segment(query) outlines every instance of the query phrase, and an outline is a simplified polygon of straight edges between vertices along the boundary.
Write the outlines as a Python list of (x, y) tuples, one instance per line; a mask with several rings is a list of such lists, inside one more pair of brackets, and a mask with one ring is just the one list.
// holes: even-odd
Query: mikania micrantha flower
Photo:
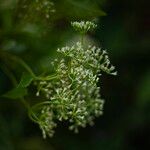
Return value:
[(98, 26), (92, 22), (88, 21), (84, 22), (86, 21), (77, 22), (76, 20), (75, 22), (71, 22), (71, 24), (75, 30), (81, 33), (87, 33), (87, 32), (92, 30), (96, 28)]
[[(38, 120), (39, 125), (42, 130), (44, 139), (46, 135), (53, 136), (54, 130), (56, 126), (58, 121), (69, 121), (70, 123), (69, 129), (74, 130), (77, 134), (78, 130), (78, 127), (84, 127), (88, 124), (93, 125), (94, 118), (99, 116), (103, 114), (103, 109), (104, 101), (101, 97), (100, 92), (100, 87), (98, 87), (99, 83), (99, 78), (101, 74), (101, 70), (105, 72), (112, 75), (116, 75), (116, 72), (114, 71), (115, 67), (111, 65), (106, 51), (91, 45), (87, 46), (83, 45), (84, 44), (78, 41), (76, 44), (70, 47), (71, 46), (62, 47), (56, 51), (62, 55), (62, 60), (54, 62), (55, 70), (55, 76), (48, 80), (48, 78), (44, 80), (38, 82), (38, 89), (37, 96), (41, 95), (41, 94), (45, 96), (46, 101), (42, 107), (40, 108), (40, 112), (38, 116)], [(77, 28), (77, 23), (79, 30), (88, 28), (88, 30), (96, 26), (91, 23), (83, 22), (77, 22), (71, 24)]]
[[(41, 15), (44, 17), (42, 18), (50, 19), (51, 15), (56, 11), (54, 5), (54, 3), (50, 0), (30, 0), (32, 1), (26, 0), (21, 0), (17, 2), (19, 3), (23, 6), (20, 8), (22, 8), (24, 13), (24, 11), (26, 12), (25, 15), (26, 18), (33, 18), (30, 16), (34, 16), (35, 18), (35, 14), (39, 17)], [(19, 14), (20, 17), (23, 17), (22, 14)], [(33, 19), (35, 19), (34, 17)]]

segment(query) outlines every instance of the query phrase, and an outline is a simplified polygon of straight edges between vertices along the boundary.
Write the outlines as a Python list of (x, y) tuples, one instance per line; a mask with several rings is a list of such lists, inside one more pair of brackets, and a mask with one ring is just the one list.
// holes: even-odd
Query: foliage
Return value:
[[(148, 3), (139, 0), (135, 1), (128, 0), (124, 1), (116, 0), (109, 1), (103, 0), (48, 0), (54, 4), (51, 8), (56, 11), (49, 13), (50, 18), (46, 18), (44, 10), (36, 11), (34, 0), (1, 0), (0, 3), (0, 95), (2, 95), (0, 98), (0, 150), (58, 150), (62, 149), (69, 150), (97, 150), (101, 149), (106, 150), (134, 150), (143, 150), (149, 148), (149, 137), (150, 107), (149, 103), (150, 95), (150, 88), (149, 84), (150, 78), (150, 69), (149, 52), (150, 47), (149, 40), (149, 22), (147, 22), (148, 14)], [(106, 48), (113, 63), (117, 64), (118, 76), (116, 77), (105, 75), (101, 75), (97, 86), (102, 88), (100, 90), (102, 98), (106, 99), (104, 107), (104, 113), (101, 117), (93, 119), (95, 124), (93, 127), (79, 128), (79, 134), (75, 134), (67, 129), (71, 124), (69, 121), (56, 121), (57, 125), (53, 138), (44, 140), (41, 138), (41, 134), (37, 125), (30, 121), (24, 108), (24, 100), (30, 104), (30, 107), (47, 100), (42, 90), (39, 96), (36, 96), (37, 88), (34, 77), (29, 73), (34, 72), (35, 76), (44, 77), (54, 74), (55, 68), (51, 64), (55, 58), (58, 59), (58, 64), (63, 57), (62, 53), (56, 52), (57, 48), (66, 46), (71, 47), (83, 38), (74, 33), (69, 22), (88, 20), (93, 21), (97, 24), (97, 28), (92, 32), (88, 32), (84, 38), (84, 46), (95, 45), (97, 47)], [(7, 92), (18, 86), (24, 76), (31, 76), (32, 81), (27, 79), (23, 84), (27, 93), (24, 98), (11, 99), (4, 96)], [(106, 17), (99, 17), (107, 14)], [(23, 8), (24, 4), (28, 6)], [(31, 69), (27, 68), (29, 65)]]
[(90, 45), (88, 46), (84, 45), (83, 35), (97, 26), (93, 23), (88, 21), (87, 22), (81, 21), (83, 22), (73, 22), (72, 25), (75, 29), (79, 30), (79, 33), (81, 33), (81, 41), (70, 47), (68, 46), (58, 49), (57, 51), (62, 54), (61, 60), (52, 62), (54, 66), (54, 75), (42, 76), (36, 76), (29, 67), (25, 65), (25, 67), (30, 74), (24, 74), (21, 79), (19, 85), (14, 89), (5, 94), (4, 97), (16, 99), (17, 98), (22, 98), (27, 95), (27, 87), (34, 81), (37, 90), (36, 96), (43, 95), (43, 101), (34, 105), (30, 108), (23, 98), (23, 101), (27, 108), (29, 113), (29, 116), (36, 124), (37, 122), (42, 130), (43, 136), (46, 139), (46, 135), (53, 136), (54, 130), (56, 126), (58, 121), (68, 120), (71, 124), (68, 128), (78, 133), (78, 126), (86, 127), (86, 124), (93, 124), (94, 116), (98, 116), (102, 114), (104, 101), (101, 98), (99, 93), (100, 87), (97, 86), (99, 79), (97, 75), (102, 71), (103, 71), (109, 74), (116, 75), (116, 72), (114, 72), (114, 66), (111, 66), (107, 53), (107, 52), (95, 47)]
[[(89, 46), (84, 45), (83, 37), (87, 32), (96, 28), (95, 24), (89, 21), (85, 22), (83, 21), (81, 22), (71, 22), (72, 26), (81, 34), (81, 42), (77, 42), (76, 44), (71, 47), (67, 46), (57, 50), (63, 57), (58, 61), (53, 62), (54, 64), (54, 75), (42, 76), (36, 76), (33, 72), (31, 68), (20, 58), (14, 55), (14, 56), (4, 51), (2, 51), (3, 56), (15, 61), (24, 67), (28, 73), (23, 74), (20, 82), (15, 89), (11, 90), (2, 96), (6, 98), (21, 99), (21, 100), (27, 108), (29, 116), (35, 123), (38, 123), (43, 133), (43, 137), (46, 138), (46, 135), (52, 136), (54, 132), (53, 128), (56, 127), (58, 121), (68, 120), (71, 124), (69, 128), (70, 129), (78, 133), (78, 126), (85, 127), (87, 123), (92, 125), (93, 123), (94, 116), (98, 116), (102, 114), (104, 100), (103, 102), (99, 93), (100, 88), (97, 86), (99, 79), (97, 75), (100, 75), (100, 71), (104, 71), (110, 74), (115, 74), (113, 65), (111, 67), (106, 51), (102, 51), (101, 49), (94, 46), (89, 45)], [(38, 22), (39, 16), (44, 16), (44, 18), (48, 19), (50, 18), (50, 14), (55, 12), (53, 3), (47, 0), (38, 1), (40, 0), (30, 1), (30, 2), (26, 0), (22, 1), (14, 1), (14, 5), (9, 7), (14, 12), (14, 16), (21, 25), (25, 21), (31, 24)], [(28, 88), (31, 84), (32, 82), (38, 90), (36, 94), (38, 96), (42, 95), (41, 99), (43, 99), (42, 102), (34, 104), (33, 107), (29, 105), (24, 98), (28, 96)], [(77, 5), (78, 7), (78, 2), (72, 1), (67, 1), (72, 5)], [(13, 74), (11, 74), (11, 79), (13, 79), (16, 86), (16, 80)], [(80, 4), (83, 10), (85, 6)], [(30, 15), (33, 11), (36, 15)], [(22, 13), (19, 9), (23, 9)], [(22, 29), (25, 31), (26, 29)], [(4, 62), (6, 61), (4, 58)]]

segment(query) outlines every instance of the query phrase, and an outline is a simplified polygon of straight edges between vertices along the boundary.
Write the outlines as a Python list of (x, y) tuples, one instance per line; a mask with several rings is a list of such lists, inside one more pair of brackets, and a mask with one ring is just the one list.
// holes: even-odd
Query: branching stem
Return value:
[(12, 54), (10, 54), (7, 52), (1, 51), (0, 57), (2, 58), (0, 59), (4, 59), (6, 61), (8, 59), (12, 60), (16, 62), (26, 69), (26, 71), (32, 75), (34, 77), (36, 77), (32, 70), (24, 61), (25, 60), (23, 60), (19, 57), (16, 56)]

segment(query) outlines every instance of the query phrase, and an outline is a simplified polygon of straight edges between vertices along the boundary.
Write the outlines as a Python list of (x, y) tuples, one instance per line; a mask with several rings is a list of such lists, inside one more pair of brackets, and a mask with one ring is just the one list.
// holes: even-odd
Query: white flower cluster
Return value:
[(78, 21), (74, 22), (71, 22), (71, 24), (76, 31), (80, 31), (79, 32), (84, 34), (85, 33), (86, 33), (91, 30), (95, 29), (97, 26), (97, 25), (92, 22), (88, 21), (84, 22), (86, 21), (76, 22)]
[(51, 80), (40, 81), (39, 84), (37, 95), (42, 95), (42, 93), (49, 103), (48, 105), (44, 105), (41, 112), (40, 122), (39, 124), (41, 129), (42, 129), (44, 138), (48, 135), (48, 136), (52, 136), (54, 132), (53, 128), (57, 127), (55, 121), (61, 121), (68, 120), (70, 123), (69, 129), (73, 130), (78, 133), (78, 126), (84, 127), (88, 124), (93, 124), (93, 120), (96, 116), (100, 116), (103, 112), (103, 108), (104, 100), (101, 99), (100, 93), (100, 89), (97, 85), (99, 80), (98, 75), (101, 71), (105, 71), (105, 72), (110, 74), (115, 75), (114, 68), (110, 63), (107, 53), (99, 48), (97, 48), (94, 46), (89, 46), (86, 48), (78, 41), (74, 46), (70, 47), (67, 46), (57, 50), (58, 52), (62, 54), (63, 58), (59, 62), (55, 63), (56, 71), (56, 77)]
[(23, 12), (26, 14), (19, 14), (20, 17), (23, 17), (24, 15), (25, 18), (32, 19), (34, 20), (35, 18), (40, 16), (41, 15), (45, 17), (43, 18), (49, 19), (51, 14), (55, 12), (54, 5), (54, 3), (52, 1), (48, 0), (31, 0), (33, 1), (25, 0), (20, 0), (18, 1), (22, 7), (20, 8), (23, 8)]
[(46, 138), (46, 134), (47, 135), (50, 137), (52, 137), (54, 133), (54, 132), (53, 128), (57, 126), (57, 125), (53, 120), (53, 115), (54, 115), (50, 108), (52, 107), (43, 107), (42, 111), (41, 112), (40, 119), (39, 117), (40, 122), (39, 120), (39, 125), (42, 131), (43, 137), (44, 138)]
[(36, 10), (40, 12), (44, 12), (42, 13), (45, 14), (45, 17), (48, 18), (50, 17), (50, 13), (55, 12), (55, 11), (54, 7), (53, 9), (54, 3), (48, 0), (35, 0), (35, 1), (37, 5), (36, 6)]

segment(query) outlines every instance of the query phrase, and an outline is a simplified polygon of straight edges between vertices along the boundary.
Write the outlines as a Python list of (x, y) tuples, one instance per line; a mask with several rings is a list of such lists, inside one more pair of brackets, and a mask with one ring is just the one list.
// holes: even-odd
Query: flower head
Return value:
[[(46, 137), (46, 135), (52, 136), (54, 132), (53, 128), (56, 126), (56, 121), (68, 120), (70, 123), (69, 129), (73, 130), (78, 133), (78, 127), (84, 127), (88, 124), (93, 125), (94, 118), (103, 114), (103, 109), (104, 101), (101, 97), (100, 92), (100, 87), (97, 86), (99, 81), (99, 75), (103, 71), (109, 74), (115, 75), (117, 73), (114, 71), (115, 67), (111, 65), (109, 59), (108, 55), (106, 51), (91, 45), (85, 47), (81, 42), (78, 42), (72, 46), (68, 46), (60, 48), (56, 51), (62, 55), (62, 59), (56, 63), (54, 61), (55, 69), (56, 67), (55, 74), (55, 78), (47, 78), (47, 80), (41, 81), (39, 82), (39, 86), (37, 95), (43, 95), (48, 103), (48, 105), (44, 105), (44, 107), (40, 108), (41, 112), (39, 113), (41, 118), (39, 124), (43, 132), (43, 136)], [(85, 28), (84, 31), (88, 31), (89, 29), (96, 28), (94, 24), (86, 22), (81, 22), (81, 29)], [(77, 26), (78, 23), (74, 23), (74, 26)]]
[(98, 26), (92, 22), (88, 21), (84, 22), (86, 21), (76, 22), (78, 21), (74, 22), (71, 22), (71, 24), (75, 30), (80, 32), (81, 33), (87, 33), (87, 32), (92, 30), (96, 28)]

